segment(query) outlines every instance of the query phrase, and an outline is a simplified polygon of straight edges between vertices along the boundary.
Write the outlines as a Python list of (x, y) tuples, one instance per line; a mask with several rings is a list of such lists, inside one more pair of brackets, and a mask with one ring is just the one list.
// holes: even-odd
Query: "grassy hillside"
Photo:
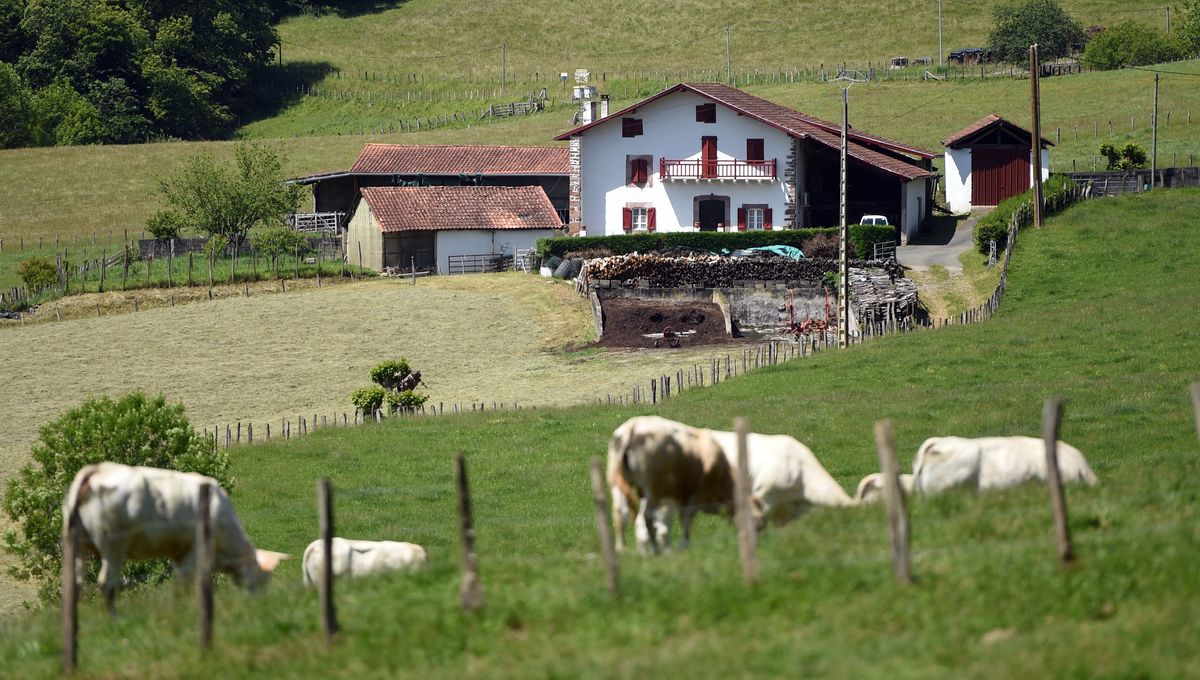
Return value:
[[(195, 652), (191, 598), (173, 599), (170, 589), (123, 597), (121, 618), (109, 623), (93, 601), (83, 605), (80, 663), (85, 675), (106, 677), (283, 675), (467, 677), (645, 675), (662, 672), (703, 677), (753, 674), (871, 678), (1184, 677), (1200, 673), (1200, 649), (1192, 624), (1200, 612), (1195, 566), (1200, 538), (1200, 465), (1186, 385), (1199, 377), (1200, 323), (1194, 315), (1200, 248), (1195, 190), (1091, 201), (1021, 236), (1005, 305), (991, 322), (897, 337), (760, 372), (665, 404), (657, 412), (702, 426), (727, 427), (734, 415), (748, 414), (758, 430), (799, 435), (845, 487), (877, 467), (870, 424), (880, 417), (894, 418), (904, 466), (922, 439), (934, 434), (1037, 434), (1043, 396), (1061, 393), (1068, 402), (1063, 437), (1085, 451), (1102, 481), (1101, 487), (1068, 491), (1079, 565), (1064, 573), (1055, 566), (1045, 490), (1036, 486), (982, 496), (954, 494), (912, 503), (915, 586), (898, 590), (889, 575), (885, 521), (881, 508), (818, 511), (762, 537), (763, 583), (749, 591), (740, 584), (732, 531), (718, 519), (700, 523), (693, 549), (655, 559), (628, 557), (623, 561), (623, 598), (613, 603), (604, 592), (586, 478), (586, 460), (601, 453), (611, 429), (637, 410), (590, 408), (395, 423), (262, 446), (236, 459), (236, 506), (257, 544), (298, 553), (315, 536), (314, 479), (332, 477), (341, 535), (415, 540), (427, 546), (433, 563), (422, 575), (346, 583), (338, 588), (343, 634), (331, 650), (320, 645), (315, 594), (300, 587), (298, 564), (288, 562), (267, 595), (253, 598), (220, 588), (215, 652), (202, 660)], [(489, 604), (479, 616), (462, 616), (455, 604), (457, 562), (451, 456), (465, 450), (471, 469), (482, 578)], [(0, 629), (0, 660), (13, 675), (46, 676), (56, 673), (58, 616), (46, 611)]]

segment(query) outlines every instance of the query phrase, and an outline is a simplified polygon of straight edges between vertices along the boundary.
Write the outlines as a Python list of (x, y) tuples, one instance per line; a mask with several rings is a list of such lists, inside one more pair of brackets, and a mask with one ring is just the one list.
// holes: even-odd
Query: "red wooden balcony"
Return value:
[(661, 158), (660, 163), (660, 179), (665, 180), (747, 180), (774, 181), (777, 177), (775, 159), (765, 160), (747, 160), (721, 159), (717, 160), (701, 159), (671, 159)]

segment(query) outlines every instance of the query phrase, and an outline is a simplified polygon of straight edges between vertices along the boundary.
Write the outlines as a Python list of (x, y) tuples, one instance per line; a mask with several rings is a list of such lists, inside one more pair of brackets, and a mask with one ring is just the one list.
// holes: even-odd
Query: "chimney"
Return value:
[(605, 94), (600, 96), (600, 110), (599, 114), (600, 118), (604, 118), (608, 117), (609, 113), (609, 106), (610, 100), (609, 95)]

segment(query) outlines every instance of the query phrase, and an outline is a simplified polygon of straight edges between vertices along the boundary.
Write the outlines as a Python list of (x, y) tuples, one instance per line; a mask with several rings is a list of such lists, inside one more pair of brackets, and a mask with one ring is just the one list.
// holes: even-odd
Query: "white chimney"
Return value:
[(604, 118), (608, 117), (609, 113), (609, 108), (610, 100), (609, 95), (605, 94), (600, 96), (600, 113), (599, 111), (600, 118)]

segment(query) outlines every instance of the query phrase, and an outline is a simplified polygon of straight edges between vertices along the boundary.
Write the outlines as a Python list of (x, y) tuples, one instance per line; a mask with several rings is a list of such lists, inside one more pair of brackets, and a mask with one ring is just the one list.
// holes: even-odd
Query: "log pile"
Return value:
[[(621, 281), (647, 280), (651, 287), (671, 288), (686, 286), (694, 286), (707, 288), (732, 286), (741, 281), (802, 281), (820, 283), (828, 273), (838, 273), (838, 260), (829, 258), (805, 258), (798, 261), (783, 257), (751, 257), (737, 258), (713, 255), (677, 257), (636, 253), (589, 260), (579, 276), (583, 283), (596, 280)], [(885, 279), (903, 279), (901, 267), (893, 260), (877, 260), (873, 261), (851, 260), (851, 267), (877, 269)]]
[(901, 320), (916, 313), (918, 304), (918, 292), (916, 284), (911, 280), (894, 277), (881, 270), (869, 268), (865, 269), (853, 268), (850, 271), (850, 298), (860, 322), (867, 323), (876, 321)]

